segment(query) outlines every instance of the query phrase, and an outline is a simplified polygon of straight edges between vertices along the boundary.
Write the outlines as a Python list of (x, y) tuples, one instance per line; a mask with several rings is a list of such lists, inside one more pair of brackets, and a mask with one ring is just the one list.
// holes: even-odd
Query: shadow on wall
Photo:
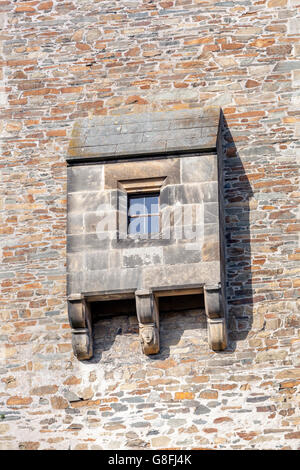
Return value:
[(105, 302), (92, 304), (92, 312), (94, 319), (93, 329), (94, 349), (94, 357), (88, 362), (95, 362), (110, 363), (117, 360), (118, 365), (143, 363), (147, 361), (163, 360), (177, 354), (187, 358), (198, 357), (201, 350), (201, 356), (211, 355), (207, 340), (207, 327), (202, 294), (195, 296), (185, 296), (186, 300), (180, 297), (174, 297), (161, 298), (160, 311), (160, 352), (152, 356), (145, 356), (142, 352), (139, 336), (139, 330), (134, 301), (116, 302), (110, 308), (115, 311), (119, 302), (119, 310), (122, 314), (112, 313), (111, 317), (102, 314), (107, 306)]
[[(226, 281), (226, 291), (228, 342), (226, 350), (216, 353), (224, 355), (235, 351), (238, 341), (246, 339), (251, 329), (253, 320), (253, 300), (251, 266), (250, 221), (250, 202), (253, 192), (224, 115), (221, 111), (219, 127), (218, 153), (223, 179), (223, 201), (220, 201), (220, 209), (224, 214), (224, 225), (223, 256), (224, 274)], [(134, 363), (143, 361), (138, 334), (138, 325), (136, 316), (134, 299), (123, 305), (124, 312), (119, 310), (120, 304), (114, 306), (113, 317), (108, 317), (101, 318), (104, 304), (100, 302), (92, 306), (92, 312), (94, 320), (93, 334), (94, 338), (94, 357), (88, 361), (94, 363), (101, 361), (106, 362), (118, 358), (121, 362)], [(191, 335), (198, 336), (199, 341), (194, 342), (200, 350), (202, 358), (211, 353), (207, 344), (206, 318), (204, 313), (199, 315), (199, 311), (204, 307), (203, 303), (196, 310), (190, 309), (186, 313), (182, 311), (162, 312), (160, 334), (161, 349), (159, 354), (147, 357), (151, 360), (160, 360), (168, 358), (178, 348), (189, 348), (187, 330), (192, 331)], [(196, 351), (187, 349), (187, 354), (192, 354)], [(123, 341), (118, 341), (121, 336)], [(172, 324), (168, 321), (172, 318)]]
[(253, 196), (253, 192), (237, 150), (233, 137), (224, 115), (221, 110), (220, 119), (221, 145), (222, 149), (219, 158), (223, 160), (224, 188), (224, 207), (225, 259), (226, 295), (227, 307), (228, 345), (225, 351), (235, 351), (237, 341), (245, 340), (251, 329), (253, 321), (253, 299), (251, 265), (250, 222), (250, 200)]

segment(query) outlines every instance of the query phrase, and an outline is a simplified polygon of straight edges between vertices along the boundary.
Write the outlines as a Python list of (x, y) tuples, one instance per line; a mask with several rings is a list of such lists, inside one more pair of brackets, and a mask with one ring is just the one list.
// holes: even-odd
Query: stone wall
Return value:
[[(108, 163), (85, 166), (81, 165), (69, 168), (70, 185), (73, 192), (68, 192), (68, 294), (89, 293), (98, 293), (112, 291), (129, 291), (136, 288), (149, 289), (210, 284), (218, 284), (220, 280), (220, 262), (217, 169), (217, 155), (184, 156), (175, 158), (135, 161), (124, 163)], [(159, 187), (160, 194), (161, 232), (139, 239), (127, 236), (127, 192), (118, 188), (116, 178), (113, 186), (105, 184), (110, 176), (115, 174), (125, 180), (138, 177), (143, 179), (160, 175), (164, 181), (163, 186)], [(91, 181), (96, 174), (96, 184), (80, 184), (80, 181)], [(103, 175), (102, 183), (98, 175)], [(77, 188), (75, 178), (78, 182)]]
[[(155, 2), (148, 0), (91, 1), (20, 1), (2, 0), (0, 4), (1, 50), (1, 226), (0, 444), (3, 449), (193, 448), (228, 449), (252, 448), (265, 449), (298, 449), (300, 444), (299, 374), (299, 154), (300, 0), (223, 1), (177, 0)], [(225, 198), (224, 202), (230, 342), (226, 352), (214, 353), (208, 349), (204, 316), (193, 310), (166, 313), (161, 319), (162, 353), (153, 359), (140, 354), (135, 315), (117, 317), (95, 328), (96, 359), (80, 363), (73, 357), (66, 301), (66, 158), (74, 122), (80, 118), (221, 105), (223, 112)]]

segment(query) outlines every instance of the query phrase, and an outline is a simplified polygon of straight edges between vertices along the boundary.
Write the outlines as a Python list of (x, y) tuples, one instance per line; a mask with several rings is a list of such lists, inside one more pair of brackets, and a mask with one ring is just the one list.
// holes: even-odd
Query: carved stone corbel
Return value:
[(140, 290), (135, 292), (136, 306), (137, 315), (139, 324), (139, 329), (140, 339), (142, 347), (143, 352), (147, 355), (154, 354), (158, 353), (160, 348), (159, 343), (159, 317), (158, 302), (152, 292), (148, 290)]
[(222, 307), (221, 300), (221, 289), (220, 285), (204, 285), (204, 293), (205, 311), (207, 319), (208, 331), (208, 339), (210, 347), (215, 351), (219, 351), (225, 349), (227, 345), (227, 335), (226, 320), (224, 316), (224, 311)]
[(72, 330), (72, 344), (74, 355), (80, 360), (85, 360), (91, 358), (93, 354), (92, 328), (91, 321), (91, 314), (89, 305), (81, 294), (73, 295), (68, 298), (68, 312), (69, 320)]

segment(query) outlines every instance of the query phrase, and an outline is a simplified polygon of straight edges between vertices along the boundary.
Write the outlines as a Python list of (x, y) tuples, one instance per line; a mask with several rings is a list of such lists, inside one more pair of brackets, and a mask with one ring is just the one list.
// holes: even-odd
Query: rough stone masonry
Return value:
[[(300, 449), (299, 383), (300, 379), (299, 342), (299, 245), (300, 31), (300, 0), (219, 1), (203, 0), (118, 0), (22, 1), (0, 0), (1, 191), (0, 195), (1, 229), (0, 432), (0, 449)], [(179, 311), (179, 305), (162, 315), (160, 327), (161, 349), (155, 359), (141, 354), (136, 316), (132, 313), (94, 321), (94, 359), (80, 362), (73, 356), (67, 312), (66, 269), (67, 170), (66, 161), (74, 123), (80, 119), (202, 108), (218, 105), (222, 110), (222, 130), (226, 144), (222, 148), (225, 179), (223, 209), (225, 216), (227, 298), (229, 321), (229, 344), (224, 352), (214, 352), (208, 347), (205, 315), (193, 309)]]

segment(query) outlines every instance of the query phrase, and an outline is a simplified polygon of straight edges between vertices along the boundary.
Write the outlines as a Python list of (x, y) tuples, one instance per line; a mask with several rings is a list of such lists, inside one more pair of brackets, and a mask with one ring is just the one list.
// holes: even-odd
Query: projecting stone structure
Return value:
[[(300, 73), (300, 0), (21, 0), (0, 0), (0, 131), (1, 135), (0, 226), (0, 449), (133, 449), (179, 449), (260, 449), (300, 449), (299, 275), (300, 247), (299, 235)], [(141, 223), (134, 207), (137, 195), (146, 203), (155, 202)], [(191, 222), (183, 223), (182, 214)]]
[[(216, 351), (226, 348), (226, 307), (224, 254), (223, 211), (219, 211), (219, 202), (223, 200), (223, 176), (222, 153), (218, 163), (217, 148), (222, 149), (221, 134), (218, 130), (221, 112), (217, 107), (167, 113), (152, 113), (114, 118), (97, 118), (75, 122), (68, 158), (68, 278), (69, 319), (72, 326), (74, 353), (80, 360), (92, 357), (92, 336), (90, 302), (112, 299), (136, 298), (136, 309), (144, 352), (148, 354), (159, 353), (159, 296), (204, 293), (210, 346)], [(157, 233), (132, 235), (127, 233), (128, 217), (128, 197), (138, 194), (159, 194), (160, 229)], [(145, 331), (152, 337), (147, 345), (144, 340)]]

